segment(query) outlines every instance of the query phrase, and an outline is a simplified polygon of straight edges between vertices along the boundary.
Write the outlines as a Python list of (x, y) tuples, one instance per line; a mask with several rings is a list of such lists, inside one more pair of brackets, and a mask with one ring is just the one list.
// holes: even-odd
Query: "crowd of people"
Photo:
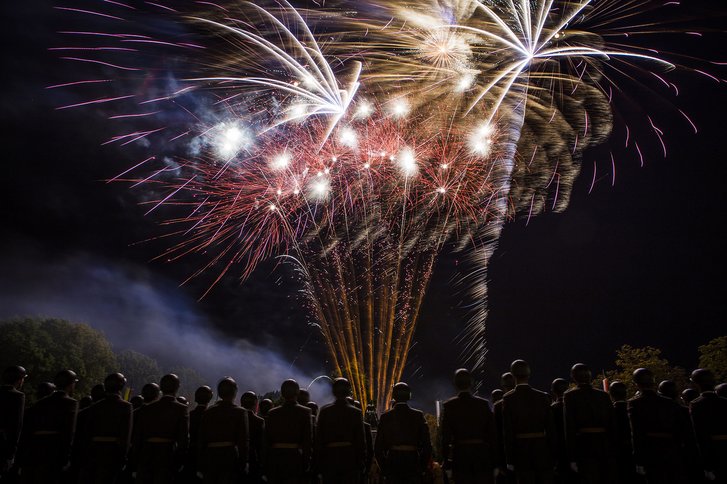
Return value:
[(0, 453), (2, 482), (44, 483), (217, 483), (354, 484), (378, 482), (409, 484), (433, 482), (476, 483), (672, 483), (727, 482), (727, 386), (717, 385), (711, 371), (696, 369), (691, 376), (692, 387), (678, 395), (675, 382), (666, 381), (657, 386), (652, 371), (643, 367), (632, 374), (638, 393), (627, 401), (627, 385), (613, 381), (606, 392), (593, 387), (589, 367), (577, 363), (571, 370), (571, 382), (556, 378), (549, 394), (530, 387), (530, 366), (523, 360), (514, 361), (490, 401), (473, 394), (473, 377), (466, 368), (455, 371), (454, 383), (457, 394), (442, 404), (435, 453), (424, 413), (409, 406), (411, 388), (401, 381), (393, 387), (391, 407), (379, 417), (371, 405), (365, 410), (351, 395), (351, 385), (344, 377), (332, 381), (333, 403), (319, 408), (293, 379), (282, 382), (279, 405), (248, 391), (238, 397), (238, 384), (229, 376), (218, 383), (216, 403), (212, 388), (203, 385), (194, 393), (195, 407), (177, 395), (181, 383), (175, 374), (164, 375), (157, 383), (146, 383), (140, 395), (125, 401), (122, 396), (127, 379), (120, 373), (111, 374), (78, 402), (73, 396), (78, 377), (72, 370), (61, 370), (53, 381), (38, 386), (40, 398), (27, 409), (22, 389), (27, 373), (20, 365), (4, 370), (0, 395)]

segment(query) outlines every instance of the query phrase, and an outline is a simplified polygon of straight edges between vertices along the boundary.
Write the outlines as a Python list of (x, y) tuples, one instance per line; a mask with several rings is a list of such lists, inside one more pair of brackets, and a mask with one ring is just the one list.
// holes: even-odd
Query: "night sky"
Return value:
[[(134, 348), (170, 362), (181, 357), (205, 373), (217, 376), (229, 366), (242, 365), (238, 378), (259, 391), (273, 389), (287, 373), (302, 379), (325, 373), (325, 349), (302, 310), (290, 268), (265, 263), (242, 286), (232, 273), (205, 300), (195, 302), (206, 288), (206, 280), (178, 286), (203, 259), (192, 259), (172, 264), (151, 260), (165, 248), (165, 242), (138, 243), (165, 232), (154, 215), (146, 216), (138, 203), (143, 190), (102, 182), (129, 167), (137, 149), (99, 145), (113, 129), (95, 109), (54, 110), (62, 101), (43, 87), (72, 79), (71, 65), (59, 62), (47, 48), (57, 45), (58, 12), (42, 1), (2, 3), (3, 84), (0, 117), (3, 154), (2, 236), (0, 246), (0, 318), (30, 314), (64, 317), (89, 323), (104, 330), (117, 348)], [(623, 126), (616, 123), (612, 142), (585, 153), (583, 173), (575, 185), (571, 205), (565, 212), (509, 222), (490, 266), (489, 352), (484, 389), (488, 392), (511, 360), (520, 357), (532, 362), (535, 384), (544, 388), (554, 377), (565, 377), (571, 365), (580, 360), (599, 370), (612, 368), (616, 349), (623, 344), (658, 346), (669, 360), (690, 370), (697, 362), (697, 346), (727, 333), (724, 233), (725, 183), (727, 179), (724, 113), (727, 89), (703, 76), (677, 74), (680, 96), (653, 108), (654, 119), (665, 130), (669, 154), (665, 160), (654, 137), (642, 141), (647, 160), (642, 168), (637, 157), (623, 151)], [(457, 365), (459, 350), (455, 341), (463, 323), (465, 301), (451, 281), (462, 261), (447, 253), (440, 258), (423, 310), (407, 374), (422, 405), (449, 394), (448, 377)], [(664, 49), (678, 48), (715, 61), (727, 61), (720, 34), (709, 34), (702, 38), (682, 37)], [(712, 17), (702, 24), (716, 29), (724, 25), (723, 12), (714, 12), (716, 2), (689, 0), (685, 13)], [(696, 136), (676, 108), (685, 110), (700, 128)], [(598, 181), (589, 195), (594, 160), (598, 162)], [(610, 152), (616, 154), (616, 178), (612, 187)], [(624, 103), (622, 114), (629, 117), (629, 104)], [(638, 96), (631, 102), (652, 102)], [(725, 78), (717, 65), (711, 70)]]

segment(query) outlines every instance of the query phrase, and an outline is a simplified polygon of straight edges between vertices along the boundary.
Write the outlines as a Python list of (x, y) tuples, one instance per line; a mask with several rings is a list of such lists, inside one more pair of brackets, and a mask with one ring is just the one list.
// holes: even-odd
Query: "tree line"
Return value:
[[(26, 317), (0, 321), (0, 368), (20, 364), (29, 371), (26, 388), (30, 402), (34, 399), (34, 392), (40, 382), (51, 381), (58, 369), (71, 368), (79, 375), (78, 390), (81, 395), (88, 394), (93, 385), (103, 380), (108, 373), (119, 371), (126, 376), (129, 388), (137, 393), (146, 382), (158, 381), (164, 373), (173, 373), (179, 376), (182, 383), (180, 394), (191, 399), (196, 388), (207, 383), (195, 369), (182, 366), (164, 367), (152, 357), (130, 349), (115, 349), (102, 332), (88, 325), (55, 318), (38, 318)], [(651, 346), (637, 347), (625, 344), (616, 351), (616, 357), (612, 369), (604, 371), (599, 380), (605, 377), (609, 381), (620, 380), (628, 385), (631, 395), (635, 392), (631, 376), (636, 369), (642, 367), (652, 369), (657, 381), (673, 380), (681, 390), (690, 385), (686, 369), (671, 364), (660, 349)], [(696, 367), (710, 369), (718, 381), (727, 382), (727, 335), (713, 339), (697, 348), (698, 363)]]

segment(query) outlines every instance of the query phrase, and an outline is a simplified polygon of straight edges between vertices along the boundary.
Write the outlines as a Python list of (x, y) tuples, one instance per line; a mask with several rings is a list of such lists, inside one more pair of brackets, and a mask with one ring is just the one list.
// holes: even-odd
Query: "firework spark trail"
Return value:
[[(69, 102), (58, 109), (91, 106), (108, 110), (107, 118), (131, 126), (106, 143), (162, 145), (160, 150), (112, 179), (147, 188), (148, 212), (168, 210), (173, 244), (159, 256), (171, 261), (201, 253), (208, 259), (189, 279), (217, 271), (210, 289), (233, 267), (245, 280), (264, 259), (275, 257), (294, 264), (304, 284), (305, 303), (328, 348), (334, 373), (349, 376), (357, 399), (386, 407), (392, 384), (403, 376), (426, 289), (442, 250), (468, 251), (472, 263), (460, 280), (471, 296), (470, 317), (461, 334), (463, 357), (480, 369), (486, 357), (487, 267), (505, 223), (522, 212), (529, 218), (546, 210), (565, 210), (584, 150), (610, 136), (616, 76), (642, 83), (627, 71), (638, 65), (667, 72), (677, 66), (649, 47), (624, 44), (624, 33), (647, 34), (660, 28), (643, 14), (653, 12), (647, 0), (563, 1), (427, 0), (415, 3), (391, 0), (375, 7), (358, 1), (355, 13), (344, 0), (332, 8), (298, 9), (282, 0), (261, 5), (251, 2), (223, 5), (207, 2), (172, 9), (160, 3), (146, 3), (162, 13), (143, 12), (120, 2), (106, 2), (95, 11), (61, 6), (60, 11), (109, 23), (108, 33), (95, 27), (63, 30), (60, 34), (89, 44), (56, 47), (57, 52), (75, 52), (67, 60), (96, 70), (88, 78), (49, 86), (51, 90), (93, 88), (95, 95)], [(679, 90), (662, 72), (647, 71), (670, 94)], [(644, 158), (633, 129), (627, 125), (626, 146)], [(647, 113), (648, 126), (665, 150), (664, 134)], [(139, 75), (159, 71), (158, 62), (170, 65), (168, 75)], [(686, 112), (678, 111), (694, 131), (698, 129)], [(139, 86), (130, 92), (117, 92), (125, 84)], [(595, 164), (589, 193), (597, 181)], [(116, 93), (102, 93), (106, 85)]]

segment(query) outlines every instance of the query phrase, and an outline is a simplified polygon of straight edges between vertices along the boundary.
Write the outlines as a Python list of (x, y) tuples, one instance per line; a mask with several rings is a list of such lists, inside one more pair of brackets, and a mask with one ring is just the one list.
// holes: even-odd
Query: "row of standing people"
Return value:
[[(368, 480), (369, 469), (378, 469), (386, 483), (415, 483), (432, 478), (432, 449), (424, 413), (409, 407), (410, 389), (402, 382), (393, 387), (394, 406), (380, 418), (376, 439), (350, 397), (350, 384), (343, 378), (333, 383), (334, 402), (319, 411), (292, 379), (282, 383), (283, 404), (271, 410), (272, 402), (264, 401), (259, 416), (255, 412), (257, 397), (250, 391), (242, 395), (240, 406), (235, 405), (237, 385), (228, 377), (218, 384), (218, 402), (210, 406), (212, 390), (203, 386), (194, 394), (198, 407), (191, 411), (175, 397), (180, 381), (173, 375), (165, 375), (158, 386), (148, 383), (142, 393), (146, 403), (136, 410), (120, 397), (125, 381), (121, 374), (111, 374), (104, 383), (105, 391), (92, 406), (75, 413), (76, 403), (72, 396), (76, 377), (67, 370), (56, 376), (57, 391), (29, 409), (20, 443), (17, 466), (24, 482), (57, 482), (61, 476), (81, 482), (172, 482), (176, 479), (188, 482), (261, 482), (263, 474), (269, 482), (314, 482), (356, 483)], [(569, 390), (567, 380), (555, 380), (552, 389), (555, 400), (529, 386), (530, 369), (526, 362), (517, 359), (502, 379), (502, 390), (493, 392), (494, 412), (487, 401), (472, 394), (472, 377), (467, 370), (457, 370), (454, 383), (459, 394), (442, 405), (440, 450), (445, 473), (457, 483), (602, 482), (701, 482), (706, 479), (724, 482), (727, 400), (716, 396), (713, 376), (706, 370), (696, 370), (691, 378), (702, 394), (691, 402), (689, 409), (656, 392), (652, 373), (642, 368), (633, 375), (640, 392), (626, 403), (626, 387), (620, 382), (611, 383), (609, 395), (592, 387), (590, 370), (582, 363), (573, 367), (571, 374), (575, 387)], [(3, 416), (22, 414), (22, 406), (7, 405), (22, 384), (23, 371), (9, 369), (0, 399)], [(3, 418), (3, 457), (12, 459), (12, 418)]]
[[(585, 364), (576, 364), (571, 371), (572, 384), (559, 378), (553, 382), (552, 391), (555, 401), (548, 394), (529, 387), (530, 367), (524, 360), (516, 360), (502, 377), (502, 389), (493, 392), (494, 410), (489, 412), (485, 401), (470, 394), (471, 377), (465, 370), (459, 371), (454, 380), (461, 393), (444, 404), (440, 430), (446, 466), (450, 466), (456, 483), (583, 483), (610, 484), (614, 483), (685, 484), (707, 482), (727, 482), (727, 399), (716, 394), (714, 376), (707, 369), (696, 370), (691, 377), (700, 394), (687, 406), (677, 399), (675, 385), (664, 385), (666, 394), (673, 388), (673, 393), (667, 396), (657, 392), (653, 373), (643, 367), (632, 375), (639, 392), (627, 401), (626, 384), (613, 381), (607, 393), (593, 387), (591, 372)], [(452, 453), (451, 463), (446, 459)]]

